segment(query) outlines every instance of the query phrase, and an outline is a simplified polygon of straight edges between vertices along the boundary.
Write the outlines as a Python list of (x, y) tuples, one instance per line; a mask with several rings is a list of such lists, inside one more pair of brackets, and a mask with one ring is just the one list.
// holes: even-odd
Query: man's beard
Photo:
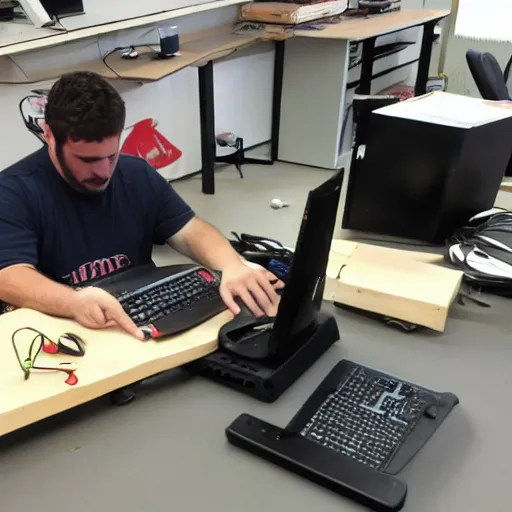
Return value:
[(65, 179), (72, 188), (81, 193), (91, 195), (96, 195), (100, 194), (104, 192), (105, 188), (94, 190), (96, 189), (90, 189), (84, 184), (77, 180), (69, 166), (68, 166), (64, 156), (63, 149), (61, 145), (56, 145), (56, 149), (55, 153)]

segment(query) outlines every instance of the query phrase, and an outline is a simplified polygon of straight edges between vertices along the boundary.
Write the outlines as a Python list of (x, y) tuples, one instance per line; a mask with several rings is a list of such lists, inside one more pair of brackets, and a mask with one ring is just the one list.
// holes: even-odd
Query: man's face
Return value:
[(69, 139), (61, 146), (57, 145), (55, 139), (51, 136), (47, 138), (50, 147), (58, 161), (63, 176), (73, 188), (83, 193), (94, 194), (101, 193), (108, 187), (117, 163), (120, 149), (120, 136), (111, 137), (98, 142), (74, 141)]

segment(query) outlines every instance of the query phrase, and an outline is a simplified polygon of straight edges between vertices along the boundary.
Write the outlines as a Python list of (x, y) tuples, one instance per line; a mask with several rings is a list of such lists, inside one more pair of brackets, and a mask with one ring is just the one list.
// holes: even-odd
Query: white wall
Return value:
[[(216, 133), (226, 132), (232, 132), (244, 139), (244, 147), (250, 147), (268, 141), (271, 137), (272, 94), (273, 88), (274, 48), (272, 43), (265, 43), (250, 47), (232, 57), (214, 64), (215, 102), (216, 109), (215, 116)], [(229, 153), (231, 149), (217, 147), (217, 155)]]
[[(60, 20), (63, 26), (68, 30), (79, 29), (96, 25), (108, 23), (144, 16), (156, 14), (167, 11), (203, 4), (213, 0), (83, 0), (84, 13), (79, 15), (65, 17)], [(174, 19), (165, 23), (169, 25), (174, 25)]]
[[(168, 179), (174, 179), (201, 170), (201, 158), (198, 77), (197, 68), (191, 66), (155, 83), (145, 84), (116, 80), (112, 82), (122, 95), (127, 105), (127, 129), (123, 137), (130, 135), (132, 124), (147, 118), (156, 120), (154, 127), (165, 139), (183, 153), (175, 162), (158, 170)], [(270, 137), (273, 70), (273, 45), (258, 45), (258, 49), (241, 52), (214, 65), (214, 77), (216, 120), (216, 132), (229, 130), (243, 137), (247, 146), (266, 142)], [(85, 62), (120, 46), (155, 42), (155, 33), (148, 33), (147, 27), (100, 36), (99, 41), (95, 38), (39, 51), (14, 56), (10, 66), (0, 65), (0, 82), (14, 76), (18, 78), (24, 73), (35, 76), (42, 70), (77, 61)], [(0, 170), (40, 147), (41, 143), (26, 130), (18, 110), (18, 102), (33, 89), (51, 86), (52, 80), (30, 84), (10, 85), (0, 85), (0, 110), (3, 114), (0, 129), (3, 150), (0, 154)], [(198, 14), (175, 20), (182, 33), (204, 29), (233, 20), (236, 12), (235, 8), (227, 8)], [(142, 151), (152, 147), (146, 143)]]
[[(448, 91), (456, 94), (460, 94), (475, 97), (480, 97), (478, 90), (468, 68), (465, 55), (468, 49), (474, 49), (479, 51), (492, 53), (497, 59), (504, 71), (506, 65), (512, 54), (512, 44), (468, 39), (454, 36), (455, 16), (451, 15), (449, 23), (445, 23), (443, 29), (448, 34), (443, 34), (447, 37), (445, 61), (442, 71), (448, 76)], [(451, 8), (452, 4), (452, 0), (426, 0), (426, 7), (430, 9), (447, 8)], [(512, 86), (512, 79), (509, 83), (509, 87)]]

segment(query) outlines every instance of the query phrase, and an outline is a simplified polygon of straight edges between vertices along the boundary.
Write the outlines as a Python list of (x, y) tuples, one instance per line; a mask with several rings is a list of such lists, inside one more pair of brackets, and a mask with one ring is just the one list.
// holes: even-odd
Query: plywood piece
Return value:
[(502, 182), (499, 189), (507, 192), (512, 192), (512, 181), (506, 181), (506, 180)]
[[(116, 328), (101, 330), (87, 329), (70, 320), (64, 320), (26, 309), (20, 309), (0, 316), (0, 329), (3, 338), (0, 347), (0, 436), (103, 395), (124, 386), (207, 355), (216, 349), (219, 328), (233, 318), (229, 311), (222, 313), (202, 324), (181, 334), (158, 341), (142, 342)], [(82, 359), (59, 354), (55, 355), (41, 354), (36, 362), (48, 365), (63, 361), (76, 363), (79, 382), (74, 387), (64, 383), (66, 376), (60, 372), (34, 372), (26, 382), (14, 352), (11, 341), (12, 334), (16, 329), (28, 326), (37, 329), (52, 339), (56, 339), (65, 332), (72, 332), (82, 337), (87, 343), (86, 354)], [(28, 346), (33, 337), (32, 333), (22, 332), (16, 335), (17, 344), (22, 360), (28, 356)]]
[(434, 10), (421, 9), (417, 10), (405, 10), (389, 13), (369, 16), (365, 18), (361, 18), (345, 19), (337, 24), (328, 25), (322, 30), (295, 30), (294, 35), (297, 37), (321, 38), (330, 39), (342, 39), (354, 41), (358, 41), (387, 34), (396, 31), (419, 25), (432, 20), (442, 19), (450, 14), (450, 10)]
[(341, 270), (335, 294), (335, 301), (361, 309), (404, 320), (439, 331), (444, 331), (450, 307), (458, 293), (462, 279), (462, 272), (426, 263), (405, 259), (399, 261), (362, 259), (354, 258)]
[(409, 250), (404, 250), (361, 243), (358, 245), (356, 255), (358, 258), (365, 257), (377, 259), (382, 258), (391, 259), (391, 260), (403, 258), (426, 263), (440, 263), (444, 261), (444, 257), (443, 254), (422, 252)]
[(444, 330), (450, 306), (458, 293), (462, 279), (462, 272), (442, 267), (436, 264), (443, 261), (443, 255), (389, 248), (343, 240), (333, 240), (326, 273), (326, 282), (323, 296), (324, 300), (339, 302), (361, 309), (378, 313), (425, 326), (438, 331)]
[(231, 27), (221, 27), (212, 31), (207, 31), (194, 34), (189, 38), (183, 38), (180, 44), (180, 55), (171, 59), (163, 60), (154, 58), (155, 53), (153, 49), (147, 46), (135, 47), (140, 56), (134, 60), (122, 59), (119, 52), (115, 52), (107, 56), (105, 61), (109, 68), (120, 78), (133, 80), (156, 81), (189, 66), (202, 62), (225, 56), (231, 51), (244, 48), (263, 39), (258, 35), (236, 35), (231, 32)]
[(401, 258), (406, 258), (428, 263), (439, 263), (443, 261), (443, 255), (437, 254), (397, 249), (377, 246), (344, 239), (332, 240), (326, 272), (326, 281), (323, 296), (324, 300), (334, 301), (338, 286), (337, 281), (344, 266), (348, 264), (351, 258), (364, 257), (373, 259), (377, 261), (380, 259), (388, 259), (395, 260)]

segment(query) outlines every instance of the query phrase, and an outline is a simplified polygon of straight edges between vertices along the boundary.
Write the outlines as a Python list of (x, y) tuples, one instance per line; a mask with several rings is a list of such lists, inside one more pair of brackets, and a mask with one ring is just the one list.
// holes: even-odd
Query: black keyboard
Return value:
[(378, 470), (384, 469), (407, 436), (414, 428), (433, 400), (415, 386), (393, 379), (381, 376), (361, 367), (355, 367), (337, 389), (330, 394), (320, 406), (300, 433), (307, 438), (315, 442)]
[(398, 511), (404, 506), (408, 486), (395, 476), (413, 458), (440, 426), (459, 400), (453, 393), (439, 393), (348, 360), (341, 360), (331, 371), (302, 406), (285, 428), (281, 428), (249, 415), (240, 415), (225, 431), (231, 443), (377, 511)]
[(450, 393), (439, 393), (374, 369), (343, 359), (333, 369), (292, 420), (287, 427), (313, 442), (376, 470), (396, 474), (426, 442), (458, 401), (457, 397)]
[(219, 293), (220, 278), (205, 268), (197, 266), (192, 266), (174, 274), (138, 288), (133, 291), (121, 294), (117, 297), (123, 308), (137, 326), (142, 327), (148, 336), (154, 339), (179, 333), (200, 324), (227, 309)]

